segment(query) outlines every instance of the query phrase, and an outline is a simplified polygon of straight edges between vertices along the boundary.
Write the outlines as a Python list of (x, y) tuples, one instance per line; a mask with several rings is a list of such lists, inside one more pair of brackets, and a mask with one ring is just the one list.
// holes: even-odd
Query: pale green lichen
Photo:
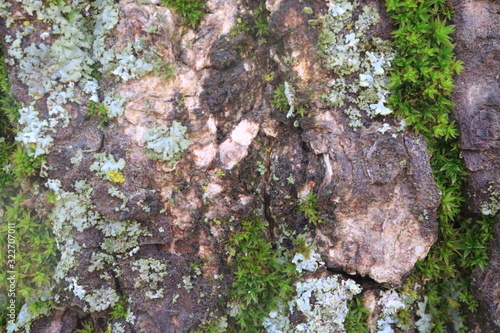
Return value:
[(95, 171), (98, 176), (106, 180), (110, 180), (109, 171), (118, 171), (122, 170), (125, 166), (125, 159), (120, 158), (117, 162), (111, 154), (107, 155), (106, 153), (98, 153), (94, 155), (95, 162), (90, 166), (90, 171)]
[(419, 333), (430, 333), (432, 328), (432, 315), (425, 312), (427, 304), (427, 300), (428, 300), (427, 296), (424, 296), (424, 300), (422, 302), (418, 302), (417, 304), (417, 308), (416, 315), (420, 317), (420, 319), (415, 322), (415, 326), (417, 329)]
[(112, 187), (108, 189), (108, 194), (109, 194), (114, 197), (118, 198), (122, 200), (122, 204), (120, 207), (116, 207), (115, 210), (116, 211), (128, 211), (130, 210), (126, 207), (128, 202), (128, 198), (124, 193), (120, 191), (116, 188), (114, 187)]
[(113, 326), (112, 333), (124, 333), (126, 332), (124, 327), (123, 327), (122, 323), (119, 323), (117, 322), (113, 324)]
[(314, 248), (310, 240), (307, 240), (305, 234), (297, 236), (297, 241), (299, 240), (303, 242), (303, 251), (295, 254), (291, 262), (295, 265), (297, 272), (301, 273), (304, 271), (314, 272), (320, 267), (324, 266), (324, 263), (321, 259), (321, 255), (315, 252)]
[(84, 296), (83, 299), (88, 303), (89, 307), (88, 309), (85, 309), (85, 311), (95, 312), (99, 311), (103, 311), (113, 306), (119, 301), (119, 297), (114, 289), (109, 288), (105, 287), (101, 287), (100, 289), (93, 290)]
[(318, 253), (312, 252), (311, 252), (307, 258), (301, 253), (296, 253), (292, 261), (296, 266), (296, 270), (300, 273), (304, 271), (308, 271), (313, 272), (317, 270), (319, 266), (325, 264), (321, 261), (321, 257)]
[(344, 323), (345, 318), (348, 312), (347, 302), (355, 295), (361, 292), (361, 287), (350, 279), (344, 280), (337, 276), (332, 276), (328, 277), (307, 279), (306, 281), (297, 283), (296, 290), (297, 294), (291, 302), (289, 302), (290, 312), (299, 312), (304, 321), (293, 328), (291, 322), (285, 312), (284, 306), (281, 307), (281, 311), (274, 311), (264, 320), (263, 325), (267, 332), (272, 333), (312, 332), (319, 333), (345, 332)]
[(378, 302), (382, 309), (382, 311), (379, 319), (377, 322), (377, 333), (393, 333), (394, 331), (391, 325), (393, 324), (397, 324), (398, 320), (397, 316), (398, 310), (405, 308), (405, 305), (401, 297), (393, 290), (389, 290), (381, 293), (381, 296)]
[[(96, 227), (106, 233), (106, 236), (101, 244), (102, 249), (109, 253), (122, 254), (134, 250), (139, 243), (138, 241), (138, 237), (143, 236), (149, 236), (151, 235), (146, 229), (142, 228), (140, 224), (136, 222), (105, 221)], [(120, 234), (117, 230), (121, 230)]]
[(0, 17), (8, 18), (6, 20), (6, 27), (9, 28), (12, 22), (13, 18), (10, 14), (9, 10), (8, 10), (12, 5), (8, 2), (4, 0), (0, 1)]
[[(38, 20), (47, 23), (51, 29), (40, 33), (39, 39), (44, 40), (51, 35), (56, 37), (52, 44), (41, 43), (37, 45), (31, 42), (24, 50), (22, 45), (37, 39), (32, 37), (38, 32), (29, 21), (24, 21), (24, 26), (17, 32), (15, 37), (6, 35), (7, 54), (6, 63), (19, 68), (18, 75), (22, 82), (27, 85), (29, 94), (34, 100), (46, 97), (48, 113), (43, 121), (38, 120), (38, 114), (31, 105), (22, 109), (33, 116), (25, 122), (26, 115), (22, 114), (18, 140), (31, 147), (28, 153), (36, 156), (47, 154), (52, 141), (47, 132), (55, 132), (57, 125), (68, 126), (71, 118), (66, 104), (70, 102), (81, 104), (79, 94), (75, 94), (74, 88), (81, 84), (85, 88), (77, 91), (89, 93), (91, 99), (96, 99), (98, 84), (91, 79), (92, 66), (95, 62), (92, 56), (91, 49), (93, 40), (97, 37), (104, 38), (118, 21), (118, 7), (116, 3), (106, 0), (93, 2), (90, 7), (92, 15), (83, 15), (89, 12), (89, 2), (80, 0), (73, 0), (71, 4), (37, 1), (20, 1), (22, 7), (29, 16), (36, 16)], [(7, 20), (9, 26), (14, 17), (7, 9), (11, 5), (2, 1), (0, 5), (0, 15)], [(123, 102), (106, 102), (111, 105), (111, 113), (119, 113), (115, 105)], [(94, 36), (91, 32), (94, 25)], [(87, 84), (90, 80), (94, 84)]]
[(189, 292), (189, 291), (193, 289), (193, 284), (191, 280), (191, 276), (183, 276), (182, 278), (184, 289)]
[(83, 153), (81, 149), (78, 149), (75, 154), (71, 159), (70, 157), (70, 161), (73, 165), (78, 166), (81, 162), (83, 159)]
[(98, 213), (92, 210), (94, 207), (90, 197), (92, 190), (85, 182), (79, 182), (77, 186), (77, 193), (61, 191), (58, 196), (58, 199), (52, 211), (51, 216), (53, 223), (54, 232), (58, 235), (62, 236), (71, 232), (70, 228), (72, 227), (81, 232), (91, 227), (96, 225), (101, 216)]
[[(500, 210), (500, 194), (496, 193), (492, 193), (491, 198), (490, 196), (489, 202), (484, 203), (481, 207), (481, 211), (483, 215), (491, 216), (495, 216)], [(491, 191), (491, 186), (489, 190)]]
[(285, 81), (284, 86), (284, 94), (287, 100), (289, 107), (289, 109), (286, 116), (287, 118), (291, 117), (294, 113), (295, 107), (295, 97), (291, 87), (289, 83)]
[(137, 260), (132, 263), (132, 271), (136, 271), (140, 274), (134, 278), (134, 286), (137, 288), (146, 286), (150, 289), (145, 293), (146, 299), (150, 299), (163, 298), (163, 288), (158, 289), (158, 285), (163, 282), (165, 278), (168, 274), (166, 270), (167, 270), (167, 265), (163, 263), (159, 260), (154, 258), (149, 258), (145, 259), (141, 259)]
[[(117, 62), (116, 66), (112, 73), (125, 81), (143, 76), (151, 72), (161, 65), (161, 60), (158, 55), (146, 47), (141, 40), (136, 40), (135, 43), (128, 43), (126, 47), (121, 50), (116, 56)], [(141, 54), (141, 56), (136, 56), (136, 54)]]
[(108, 254), (103, 253), (99, 252), (93, 252), (91, 258), (91, 263), (88, 268), (88, 272), (92, 272), (104, 269), (106, 266), (114, 261), (114, 257)]
[(173, 121), (170, 127), (164, 125), (152, 128), (142, 136), (146, 143), (145, 147), (148, 154), (151, 158), (173, 163), (178, 159), (189, 146), (190, 142), (188, 138), (187, 128), (177, 121)]
[[(327, 14), (312, 22), (321, 25), (320, 47), (324, 60), (324, 66), (332, 72), (337, 77), (329, 82), (330, 91), (322, 96), (328, 104), (334, 107), (340, 108), (344, 107), (344, 111), (350, 120), (350, 126), (356, 129), (363, 125), (361, 119), (362, 115), (361, 110), (370, 117), (391, 114), (391, 110), (385, 106), (386, 100), (389, 93), (388, 89), (389, 79), (386, 72), (390, 68), (390, 64), (394, 54), (390, 47), (390, 42), (374, 37), (370, 41), (366, 41), (367, 32), (380, 20), (377, 10), (368, 6), (364, 6), (356, 21), (354, 15), (360, 1), (332, 0), (329, 4), (329, 10)], [(347, 82), (344, 77), (350, 76)], [(346, 102), (351, 105), (345, 107)]]
[(16, 141), (20, 142), (25, 148), (29, 156), (37, 157), (48, 153), (48, 149), (52, 146), (53, 140), (47, 133), (48, 133), (50, 129), (46, 120), (41, 121), (39, 118), (39, 114), (31, 104), (30, 106), (19, 109), (20, 118), (19, 121), (20, 128), (16, 137)]
[(126, 100), (125, 97), (118, 95), (113, 91), (112, 91), (104, 93), (104, 97), (102, 103), (106, 108), (107, 110), (107, 114), (110, 119), (123, 115), (124, 111), (124, 104)]

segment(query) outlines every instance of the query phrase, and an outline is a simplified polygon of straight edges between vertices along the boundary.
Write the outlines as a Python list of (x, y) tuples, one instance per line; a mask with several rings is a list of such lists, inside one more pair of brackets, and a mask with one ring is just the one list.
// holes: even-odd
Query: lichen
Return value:
[(107, 220), (99, 224), (97, 228), (103, 231), (106, 236), (101, 244), (101, 248), (107, 252), (107, 253), (122, 254), (132, 250), (134, 248), (139, 244), (138, 237), (143, 236), (150, 236), (146, 229), (142, 228), (140, 224), (134, 221), (132, 222), (126, 222)]
[(124, 107), (123, 104), (125, 103), (126, 99), (122, 96), (116, 95), (115, 91), (109, 91), (104, 94), (104, 97), (102, 103), (106, 108), (107, 110), (107, 114), (110, 119), (123, 115), (124, 111)]
[(301, 273), (304, 271), (308, 271), (313, 272), (317, 270), (321, 266), (325, 264), (321, 260), (321, 255), (315, 252), (311, 249), (308, 254), (304, 255), (303, 253), (296, 253), (291, 262), (295, 264), (297, 272)]
[(125, 178), (123, 174), (120, 171), (116, 170), (111, 170), (107, 172), (107, 173), (110, 182), (121, 183), (125, 182)]
[(483, 203), (481, 207), (481, 211), (483, 215), (491, 216), (495, 216), (500, 210), (500, 194), (494, 193), (490, 196), (489, 202)]
[(45, 120), (41, 121), (38, 116), (40, 115), (31, 104), (30, 106), (19, 109), (20, 118), (19, 121), (20, 128), (15, 140), (19, 142), (26, 148), (26, 150), (29, 156), (37, 157), (48, 153), (48, 149), (52, 146), (53, 140), (47, 133), (49, 132), (48, 122)]
[(303, 282), (298, 282), (296, 288), (297, 294), (289, 304), (290, 308), (290, 313), (297, 311), (306, 320), (295, 327), (292, 327), (291, 322), (285, 312), (285, 306), (282, 305), (280, 311), (272, 311), (264, 321), (263, 325), (267, 332), (272, 333), (286, 333), (297, 332), (320, 333), (345, 332), (344, 321), (348, 311), (347, 303), (355, 295), (361, 292), (361, 287), (351, 280), (344, 280), (335, 274), (334, 276), (318, 278), (310, 278)]
[(86, 311), (95, 312), (99, 311), (103, 311), (113, 306), (119, 301), (119, 297), (114, 289), (108, 288), (104, 286), (99, 289), (94, 290), (83, 297), (84, 300), (88, 303), (89, 307)]
[(81, 149), (78, 149), (75, 154), (71, 159), (70, 157), (70, 161), (73, 165), (78, 166), (81, 162), (83, 159), (83, 153)]
[(136, 271), (140, 274), (134, 278), (134, 285), (137, 289), (146, 286), (150, 289), (145, 293), (146, 299), (150, 299), (163, 298), (163, 288), (158, 289), (158, 285), (163, 282), (165, 278), (168, 274), (166, 270), (167, 270), (167, 265), (163, 263), (159, 260), (154, 258), (149, 258), (145, 259), (141, 259), (137, 260), (132, 263), (132, 271)]
[(380, 20), (377, 10), (368, 6), (364, 6), (356, 21), (354, 15), (360, 1), (332, 0), (329, 4), (329, 10), (327, 14), (312, 22), (321, 24), (320, 45), (321, 53), (324, 59), (324, 66), (332, 71), (335, 78), (329, 82), (330, 91), (323, 95), (324, 100), (333, 107), (342, 108), (350, 120), (350, 126), (355, 129), (362, 126), (362, 112), (371, 117), (391, 114), (391, 110), (385, 106), (388, 93), (389, 80), (386, 73), (389, 68), (394, 55), (389, 42), (376, 37), (366, 42), (367, 32)]
[(177, 121), (173, 121), (171, 126), (169, 127), (162, 125), (151, 129), (146, 132), (143, 137), (146, 143), (146, 151), (151, 158), (173, 163), (178, 159), (189, 146), (190, 142), (188, 138), (187, 128)]
[[(143, 76), (151, 72), (161, 65), (161, 59), (152, 51), (144, 46), (143, 41), (139, 39), (132, 43), (128, 43), (126, 47), (124, 48), (116, 55), (117, 63), (112, 73), (125, 81)], [(135, 55), (142, 52), (142, 56), (137, 56)]]
[(122, 204), (120, 207), (116, 207), (115, 210), (118, 211), (128, 211), (130, 210), (126, 207), (128, 202), (128, 198), (124, 193), (120, 191), (116, 188), (114, 187), (112, 187), (108, 189), (108, 194), (109, 194), (114, 197), (118, 198), (122, 200)]
[(401, 297), (393, 290), (389, 290), (381, 293), (381, 298), (377, 301), (382, 308), (380, 318), (377, 322), (377, 333), (393, 333), (394, 331), (390, 325), (398, 323), (397, 313), (399, 309), (404, 309), (405, 305)]
[(417, 304), (417, 308), (416, 315), (420, 317), (420, 319), (415, 322), (415, 327), (418, 329), (419, 333), (427, 333), (431, 332), (432, 324), (432, 315), (429, 314), (425, 312), (427, 304), (427, 300), (428, 300), (427, 296), (424, 296), (424, 300), (422, 302), (418, 302)]
[(94, 155), (95, 162), (90, 166), (90, 171), (95, 171), (97, 175), (104, 179), (110, 181), (114, 181), (110, 178), (115, 174), (109, 172), (124, 170), (123, 169), (125, 166), (125, 159), (120, 158), (117, 162), (112, 155), (106, 155), (106, 153), (98, 153)]

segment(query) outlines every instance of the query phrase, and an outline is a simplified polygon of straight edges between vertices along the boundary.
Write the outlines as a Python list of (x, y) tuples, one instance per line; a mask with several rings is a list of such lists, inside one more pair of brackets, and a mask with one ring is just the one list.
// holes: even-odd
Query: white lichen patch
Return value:
[(143, 76), (151, 72), (156, 68), (161, 65), (161, 60), (158, 55), (147, 48), (141, 40), (137, 40), (133, 43), (129, 43), (115, 56), (117, 61), (116, 66), (112, 73), (125, 81)]
[(306, 281), (297, 283), (296, 290), (297, 294), (291, 302), (289, 302), (290, 312), (298, 312), (305, 317), (305, 321), (292, 328), (291, 322), (285, 312), (284, 306), (282, 306), (280, 311), (272, 311), (264, 321), (263, 325), (267, 332), (272, 333), (293, 333), (297, 332), (320, 333), (345, 332), (344, 323), (345, 318), (348, 312), (347, 302), (355, 295), (361, 292), (361, 287), (352, 280), (342, 280), (338, 275), (328, 277), (314, 278), (307, 279)]
[[(490, 196), (489, 202), (486, 202), (482, 204), (481, 209), (482, 214), (488, 216), (495, 216), (500, 210), (500, 193), (492, 193), (491, 198)], [(491, 187), (489, 190), (491, 191)]]
[(109, 91), (104, 93), (104, 97), (102, 103), (106, 108), (108, 117), (112, 119), (113, 118), (123, 115), (124, 111), (124, 104), (126, 100), (125, 97), (118, 95), (113, 91)]
[(329, 82), (330, 91), (323, 95), (324, 100), (330, 105), (336, 108), (342, 108), (350, 119), (350, 126), (355, 129), (363, 126), (361, 119), (363, 113), (370, 117), (389, 115), (391, 110), (385, 106), (389, 92), (388, 90), (389, 80), (387, 73), (394, 55), (389, 42), (376, 37), (367, 41), (367, 33), (379, 20), (379, 15), (376, 9), (365, 5), (356, 20), (354, 13), (359, 6), (359, 1), (331, 0), (329, 4), (329, 11), (316, 22), (321, 24), (320, 49), (324, 59), (324, 66), (332, 71), (334, 78)]
[(53, 139), (47, 134), (50, 130), (48, 122), (45, 120), (39, 120), (39, 114), (31, 104), (30, 106), (19, 109), (20, 118), (19, 121), (20, 129), (16, 137), (16, 141), (20, 142), (26, 149), (28, 155), (36, 157), (47, 154), (49, 149), (53, 142)]
[(419, 332), (420, 333), (430, 333), (432, 328), (432, 315), (428, 313), (426, 313), (426, 308), (428, 299), (427, 296), (424, 296), (424, 300), (420, 302), (417, 303), (417, 308), (416, 315), (420, 317), (415, 323), (415, 326)]
[(321, 255), (311, 250), (309, 254), (305, 255), (301, 253), (296, 253), (292, 261), (296, 266), (296, 270), (300, 273), (304, 271), (314, 272), (322, 265), (325, 263), (321, 261)]
[(381, 297), (378, 302), (382, 308), (382, 312), (380, 318), (377, 322), (377, 333), (390, 333), (395, 332), (391, 326), (393, 324), (397, 324), (398, 320), (397, 315), (398, 310), (406, 308), (402, 298), (393, 290), (389, 290), (381, 293)]
[(70, 161), (73, 165), (78, 166), (81, 162), (83, 159), (83, 153), (81, 149), (78, 149), (75, 154), (71, 159), (70, 157)]
[(100, 218), (100, 215), (91, 209), (95, 207), (94, 206), (90, 198), (92, 190), (89, 186), (83, 182), (78, 183), (78, 189), (76, 193), (72, 192), (58, 191), (58, 199), (53, 209), (50, 217), (53, 223), (53, 230), (56, 235), (61, 235), (62, 236), (72, 232), (71, 231), (68, 227), (74, 228), (79, 232), (96, 225)]
[(108, 189), (108, 194), (109, 194), (114, 197), (118, 198), (122, 200), (122, 203), (120, 207), (115, 207), (115, 211), (128, 211), (130, 210), (126, 207), (129, 199), (128, 198), (124, 193), (120, 191), (115, 187), (112, 187)]
[[(13, 36), (9, 35), (5, 37), (7, 54), (6, 63), (19, 68), (18, 77), (27, 86), (29, 95), (33, 101), (45, 97), (48, 114), (40, 115), (45, 118), (40, 121), (38, 111), (34, 110), (33, 104), (21, 109), (20, 130), (17, 139), (28, 147), (28, 155), (37, 157), (48, 153), (53, 140), (48, 134), (57, 130), (59, 126), (67, 127), (73, 118), (68, 107), (69, 103), (83, 104), (88, 100), (99, 103), (99, 82), (92, 78), (93, 71), (97, 69), (104, 74), (121, 68), (121, 72), (126, 72), (125, 66), (121, 63), (114, 50), (106, 49), (106, 39), (119, 20), (118, 4), (110, 0), (98, 0), (91, 3), (81, 0), (74, 0), (70, 4), (62, 3), (24, 0), (19, 2), (26, 14), (19, 11), (14, 15), (6, 9), (11, 6), (5, 2), (0, 5), (0, 16), (8, 20), (7, 24), (26, 15), (34, 16), (48, 27), (46, 31), (39, 31), (28, 21), (23, 22), (24, 26)], [(104, 104), (108, 109), (110, 119), (122, 114), (124, 99), (116, 97), (109, 93), (104, 93)], [(142, 75), (143, 66), (137, 63), (133, 63), (134, 76)], [(38, 45), (32, 42), (37, 40), (43, 40)], [(100, 62), (101, 68), (92, 67)], [(152, 52), (149, 48), (143, 47), (147, 52)]]
[(101, 244), (101, 248), (108, 253), (112, 254), (123, 254), (128, 252), (135, 248), (139, 244), (138, 239), (141, 236), (148, 236), (152, 235), (137, 222), (133, 221), (132, 222), (128, 221), (124, 222), (120, 221), (105, 220), (96, 227), (101, 230), (102, 230), (105, 236), (104, 240)]

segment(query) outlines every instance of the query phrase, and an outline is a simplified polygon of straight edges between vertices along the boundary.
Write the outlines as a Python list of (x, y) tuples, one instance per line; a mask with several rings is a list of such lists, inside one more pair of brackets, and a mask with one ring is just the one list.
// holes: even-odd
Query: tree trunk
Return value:
[[(200, 22), (174, 5), (183, 1), (118, 1), (104, 0), (93, 2), (75, 0), (71, 5), (55, 2), (1, 2), (4, 52), (13, 92), (22, 105), (17, 140), (31, 157), (47, 156), (39, 177), (32, 177), (24, 188), (34, 209), (50, 221), (60, 255), (49, 297), (55, 303), (49, 311), (29, 314), (31, 332), (73, 332), (91, 324), (96, 333), (112, 327), (112, 332), (219, 332), (226, 326), (235, 331), (245, 331), (241, 313), (246, 307), (269, 310), (258, 294), (252, 301), (253, 288), (276, 300), (282, 283), (291, 279), (296, 301), (304, 281), (338, 281), (342, 307), (358, 292), (345, 286), (354, 281), (362, 287), (366, 306), (372, 306), (372, 332), (382, 328), (378, 318), (387, 318), (386, 303), (403, 299), (385, 289), (401, 287), (440, 236), (437, 218), (441, 195), (431, 168), (426, 139), (408, 128), (387, 108), (389, 69), (395, 51), (390, 45), (392, 24), (382, 1), (362, 0), (350, 7), (350, 2), (303, 0), (234, 1), (208, 0)], [(467, 167), (470, 214), (497, 213), (500, 183), (499, 158), (498, 38), (498, 4), (486, 1), (456, 1), (457, 57), (466, 63), (465, 70), (456, 79), (454, 115), (460, 127), (462, 153)], [(493, 264), (483, 272), (476, 270), (478, 291), (485, 280), (490, 287), (477, 292), (492, 331), (498, 327), (498, 290), (498, 250), (493, 250)], [(303, 307), (301, 315), (268, 315), (267, 332), (274, 318), (288, 318), (290, 327), (304, 326), (311, 332), (343, 331), (345, 326), (333, 324), (334, 315), (312, 320)], [(306, 302), (315, 309), (322, 308), (317, 284), (315, 297)], [(297, 272), (291, 274), (277, 267), (293, 260)], [(245, 265), (247, 258), (252, 258), (257, 274)], [(250, 300), (238, 298), (243, 289)], [(26, 319), (18, 315), (18, 329)], [(425, 316), (417, 311), (414, 321)], [(244, 284), (257, 283), (246, 291)], [(126, 308), (117, 316), (119, 304)]]

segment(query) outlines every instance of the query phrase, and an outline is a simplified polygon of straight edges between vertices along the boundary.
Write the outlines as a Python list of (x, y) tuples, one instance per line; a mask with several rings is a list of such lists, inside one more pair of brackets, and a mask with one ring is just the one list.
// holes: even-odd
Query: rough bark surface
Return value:
[[(462, 154), (468, 170), (467, 190), (469, 198), (468, 205), (472, 211), (478, 213), (497, 214), (498, 221), (500, 190), (500, 27), (500, 3), (492, 1), (454, 1), (456, 12), (455, 21), (457, 25), (456, 32), (456, 56), (465, 64), (463, 72), (457, 77), (454, 95), (455, 108), (454, 113), (460, 128)], [(482, 307), (482, 319), (478, 321), (484, 330), (494, 332), (500, 330), (500, 273), (499, 269), (500, 261), (499, 223), (496, 222), (496, 240), (491, 243), (489, 251), (491, 255), (489, 264), (484, 271), (476, 268), (473, 287)]]
[(456, 79), (455, 97), (454, 101), (456, 105), (454, 113), (460, 128), (462, 153), (468, 170), (468, 189), (471, 209), (477, 213), (491, 208), (493, 214), (497, 213), (499, 206), (498, 201), (500, 194), (500, 98), (498, 93), (500, 89), (500, 22), (499, 17), (500, 3), (490, 1), (455, 1), (457, 27), (456, 32), (456, 52), (457, 58), (465, 63), (464, 69)]
[[(113, 255), (112, 263), (98, 271), (88, 272), (95, 253), (103, 253), (104, 232), (95, 228), (73, 231), (73, 236), (83, 249), (75, 255), (75, 266), (70, 272), (88, 291), (105, 287), (127, 297), (136, 320), (124, 324), (126, 332), (189, 332), (214, 316), (224, 314), (233, 272), (225, 245), (229, 236), (251, 215), (260, 214), (269, 224), (271, 237), (278, 237), (283, 228), (309, 233), (329, 269), (370, 278), (379, 283), (402, 284), (416, 262), (425, 256), (437, 237), (436, 211), (439, 204), (439, 192), (431, 172), (425, 140), (407, 131), (396, 130), (398, 123), (392, 116), (364, 119), (365, 127), (354, 130), (343, 110), (326, 106), (321, 97), (330, 73), (322, 67), (316, 48), (318, 31), (307, 22), (327, 11), (325, 1), (268, 1), (270, 36), (266, 43), (248, 34), (229, 35), (239, 16), (245, 16), (245, 6), (255, 5), (254, 1), (208, 0), (208, 13), (195, 31), (181, 25), (177, 16), (164, 6), (124, 0), (119, 2), (120, 17), (109, 46), (117, 52), (131, 41), (141, 38), (148, 48), (154, 48), (165, 63), (174, 63), (177, 68), (175, 79), (167, 81), (154, 73), (122, 83), (106, 78), (100, 84), (127, 98), (124, 114), (113, 121), (113, 126), (99, 129), (99, 120), (88, 116), (86, 108), (73, 103), (65, 105), (71, 114), (70, 126), (57, 129), (48, 159), (48, 179), (60, 179), (63, 191), (74, 192), (74, 182), (84, 179), (93, 187), (91, 202), (103, 220), (137, 222), (144, 232), (133, 249), (118, 239), (113, 242), (127, 250)], [(463, 2), (458, 13), (474, 23), (476, 10), (492, 12), (491, 24), (484, 20), (483, 30), (471, 30), (466, 23), (457, 30), (458, 50), (465, 61), (479, 65), (479, 69), (470, 67), (459, 77), (456, 98), (465, 159), (470, 172), (471, 203), (476, 211), (499, 189), (499, 169), (498, 74), (490, 70), (498, 67), (498, 44), (481, 44), (493, 38), (498, 43), (498, 4), (483, 2)], [(73, 332), (82, 320), (90, 317), (104, 328), (106, 322), (104, 313), (88, 311), (87, 304), (71, 291), (71, 279), (61, 285), (59, 304), (67, 308), (33, 323), (32, 332)], [(152, 161), (145, 152), (143, 135), (153, 126), (170, 125), (175, 120), (188, 128), (190, 146), (175, 164)], [(290, 119), (272, 105), (273, 91), (279, 83), (292, 79), (296, 87), (307, 97), (310, 108), (306, 117)], [(152, 258), (166, 264), (166, 274), (157, 287), (163, 289), (163, 297), (147, 299), (148, 283), (137, 284), (139, 274), (133, 262)], [(89, 171), (96, 153), (104, 152), (126, 161), (124, 184), (114, 185)], [(311, 193), (316, 194), (321, 223), (313, 226), (298, 209), (298, 202)], [(390, 21), (383, 13), (382, 1), (360, 1), (381, 11), (382, 21), (371, 33), (389, 39)], [(31, 104), (27, 89), (17, 77), (15, 67), (10, 67), (13, 90), (23, 104)], [(484, 298), (490, 312), (498, 317), (498, 287), (491, 287)], [(10, 29), (2, 28), (4, 33), (14, 34), (29, 16), (16, 4), (17, 19)], [(499, 267), (493, 266), (477, 279), (491, 284)], [(49, 117), (46, 102), (43, 97), (35, 102), (41, 118)], [(115, 185), (127, 199), (125, 209), (118, 209), (125, 202), (108, 192)], [(76, 166), (69, 161), (79, 149), (84, 152), (82, 162)], [(42, 43), (38, 35), (49, 28), (40, 23), (36, 36), (29, 42)], [(309, 6), (315, 14), (311, 17), (302, 11)], [(272, 72), (277, 73), (271, 81), (264, 78)], [(156, 33), (146, 33), (154, 25)]]

